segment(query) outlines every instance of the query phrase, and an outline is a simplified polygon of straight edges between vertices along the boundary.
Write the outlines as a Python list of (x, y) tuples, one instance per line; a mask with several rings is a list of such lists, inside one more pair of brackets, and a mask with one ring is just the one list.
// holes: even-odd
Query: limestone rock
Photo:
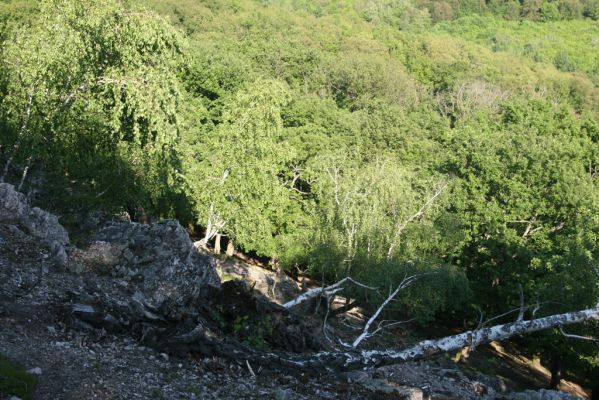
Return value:
[[(216, 262), (217, 271), (223, 281), (230, 279), (236, 279), (243, 280), (249, 284), (256, 290), (280, 304), (296, 297), (301, 293), (298, 283), (286, 275), (267, 270), (263, 268), (231, 259), (217, 259)], [(204, 249), (199, 249), (200, 252), (207, 253)]]
[(424, 396), (423, 391), (419, 388), (403, 386), (401, 386), (396, 389), (400, 397), (401, 398), (405, 400), (423, 400)]
[(367, 379), (359, 382), (360, 385), (367, 389), (377, 393), (396, 396), (400, 399), (407, 400), (424, 400), (424, 393), (422, 389), (409, 386), (403, 386), (386, 379)]
[(41, 375), (42, 373), (42, 369), (39, 367), (35, 367), (28, 370), (27, 369), (27, 373), (34, 375)]
[(59, 223), (57, 217), (36, 207), (30, 208), (25, 195), (15, 190), (14, 186), (7, 183), (0, 183), (0, 224), (13, 224), (22, 228), (30, 235), (43, 240), (49, 243), (56, 242), (63, 245), (69, 244), (69, 239), (67, 231)]
[(96, 241), (91, 243), (89, 247), (85, 250), (77, 249), (71, 249), (70, 256), (69, 268), (72, 272), (81, 273), (85, 271), (89, 271), (102, 274), (112, 272), (119, 263), (123, 252), (118, 245), (101, 241)]

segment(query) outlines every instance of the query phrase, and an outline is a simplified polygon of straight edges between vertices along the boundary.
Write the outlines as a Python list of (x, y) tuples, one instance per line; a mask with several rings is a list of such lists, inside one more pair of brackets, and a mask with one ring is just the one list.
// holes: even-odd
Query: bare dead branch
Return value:
[(292, 300), (284, 304), (283, 303), (283, 307), (289, 309), (294, 307), (304, 302), (326, 293), (330, 295), (333, 293), (336, 293), (341, 290), (334, 291), (347, 282), (353, 283), (355, 285), (366, 289), (373, 290), (377, 289), (369, 286), (368, 286), (356, 281), (349, 277), (347, 277), (334, 284), (327, 287), (321, 287), (312, 289)]
[[(381, 305), (367, 322), (364, 328), (362, 333), (355, 339), (351, 346), (354, 348), (357, 348), (361, 342), (370, 337), (374, 334), (369, 332), (371, 326), (378, 317), (383, 310), (394, 298), (400, 291), (406, 288), (412, 284), (424, 274), (418, 274), (420, 275), (405, 276), (401, 283), (397, 287), (388, 297)], [(378, 328), (375, 332), (381, 331)]]
[[(27, 132), (32, 110), (33, 100), (34, 96), (31, 92), (28, 97), (28, 102), (27, 107), (25, 111), (24, 120), (19, 131), (16, 141), (13, 147), (12, 152), (8, 157), (3, 169), (2, 174), (0, 177), (0, 182), (4, 182), (4, 180), (16, 155), (21, 144), (21, 142), (26, 133)], [(32, 92), (33, 92), (34, 88), (33, 87)]]
[(573, 339), (582, 340), (588, 341), (599, 342), (599, 339), (597, 338), (572, 334), (567, 334), (569, 333), (564, 332), (563, 327), (560, 326), (559, 329), (561, 333), (564, 337)]
[(248, 360), (246, 360), (246, 364), (249, 371), (253, 378), (254, 377), (255, 379), (256, 375), (253, 370)]
[(400, 325), (406, 324), (414, 321), (416, 319), (414, 318), (411, 319), (403, 321), (396, 321), (385, 324), (383, 323), (389, 321), (381, 321), (378, 325), (377, 329), (370, 334), (369, 337), (375, 336), (377, 334), (385, 329), (387, 329)]
[(205, 235), (204, 238), (200, 240), (198, 244), (203, 247), (206, 247), (209, 241), (217, 235), (223, 229), (227, 222), (221, 217), (219, 213), (214, 212), (214, 206), (215, 205), (211, 204), (209, 210)]
[(440, 196), (447, 187), (449, 183), (445, 182), (437, 188), (433, 194), (421, 207), (416, 213), (411, 216), (406, 220), (397, 226), (391, 243), (387, 252), (387, 257), (389, 260), (392, 256), (395, 248), (401, 235), (407, 226), (414, 221), (421, 217), (429, 206), (433, 204), (436, 199)]
[(32, 157), (33, 156), (29, 156), (27, 159), (27, 163), (23, 171), (20, 182), (17, 188), (17, 191), (21, 191), (22, 187), (24, 183), (29, 169), (31, 165)]
[(517, 318), (517, 321), (522, 321), (524, 317), (525, 308), (524, 301), (524, 297), (523, 288), (521, 284), (519, 284), (520, 304), (520, 309), (519, 314)]
[(251, 349), (234, 343), (229, 340), (216, 337), (208, 332), (200, 325), (189, 333), (161, 340), (159, 344), (162, 348), (192, 351), (210, 351), (212, 355), (218, 355), (271, 367), (275, 365), (284, 369), (317, 372), (361, 369), (400, 363), (422, 359), (457, 350), (467, 346), (475, 346), (494, 341), (506, 340), (514, 336), (531, 333), (550, 328), (579, 323), (593, 319), (599, 319), (599, 305), (588, 309), (553, 315), (541, 318), (498, 325), (432, 340), (425, 340), (401, 350), (361, 350), (349, 349), (341, 351), (325, 351), (309, 354), (301, 354), (278, 352), (268, 352)]
[(108, 192), (108, 191), (112, 185), (113, 184), (111, 184), (102, 191), (95, 196), (96, 199), (99, 198)]

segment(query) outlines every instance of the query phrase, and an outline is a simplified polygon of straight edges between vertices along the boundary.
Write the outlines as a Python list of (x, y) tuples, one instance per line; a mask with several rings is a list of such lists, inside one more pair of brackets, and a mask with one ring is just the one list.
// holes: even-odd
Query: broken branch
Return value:
[[(424, 274), (407, 277), (407, 275), (398, 286), (381, 305), (367, 322), (364, 328), (362, 333), (356, 338), (352, 344), (352, 347), (355, 348), (364, 340), (372, 336), (374, 333), (369, 333), (369, 330), (372, 324), (378, 317), (382, 311), (394, 298), (401, 290), (406, 288), (416, 281), (420, 277)], [(375, 333), (380, 331), (380, 328), (375, 331)]]
[(376, 290), (376, 288), (370, 287), (361, 283), (356, 281), (349, 277), (347, 277), (334, 284), (327, 287), (321, 287), (312, 289), (292, 300), (282, 305), (285, 309), (290, 309), (300, 304), (309, 300), (317, 297), (321, 295), (330, 295), (336, 293), (341, 290), (335, 290), (341, 287), (344, 283), (349, 282), (354, 284), (360, 287), (371, 290)]

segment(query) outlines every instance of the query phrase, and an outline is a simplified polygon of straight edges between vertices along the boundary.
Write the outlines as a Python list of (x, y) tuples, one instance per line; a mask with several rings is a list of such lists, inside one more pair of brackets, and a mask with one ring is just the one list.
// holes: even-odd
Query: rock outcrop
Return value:
[[(42, 378), (55, 367), (55, 353), (67, 349), (64, 340), (56, 341), (54, 336), (73, 332), (94, 344), (93, 354), (103, 347), (99, 343), (119, 337), (159, 350), (160, 358), (168, 362), (171, 356), (191, 354), (212, 359), (215, 355), (237, 361), (254, 379), (264, 367), (284, 373), (295, 371), (306, 377), (349, 369), (360, 369), (359, 373), (348, 376), (354, 385), (378, 398), (385, 396), (420, 399), (433, 392), (452, 398), (559, 399), (573, 398), (559, 392), (535, 391), (498, 395), (489, 385), (468, 379), (460, 373), (444, 370), (436, 371), (417, 363), (407, 363), (387, 375), (364, 377), (364, 368), (377, 366), (394, 351), (390, 350), (334, 351), (322, 340), (322, 321), (296, 315), (257, 292), (252, 284), (233, 279), (221, 285), (212, 255), (198, 252), (185, 230), (177, 221), (169, 220), (149, 225), (130, 222), (112, 222), (99, 229), (87, 249), (70, 248), (67, 269), (46, 270), (40, 262), (50, 245), (63, 250), (69, 236), (54, 215), (28, 205), (27, 199), (10, 185), (0, 183), (0, 352), (12, 354), (16, 359), (27, 351), (32, 359), (40, 351), (30, 349), (38, 343), (24, 330), (37, 328), (39, 337), (52, 337), (52, 343), (41, 343), (48, 361), (44, 363), (26, 363), (31, 367), (38, 367)], [(263, 279), (262, 275), (229, 270), (248, 280)], [(108, 353), (112, 364), (120, 354), (111, 346)], [(87, 359), (77, 353), (75, 365), (85, 365)], [(264, 290), (268, 295), (275, 290), (267, 281)], [(410, 369), (418, 370), (414, 379), (408, 379)], [(12, 328), (17, 318), (23, 322), (22, 327)], [(134, 345), (126, 344), (121, 351), (132, 351)], [(434, 382), (422, 386), (422, 381), (434, 377)], [(401, 382), (391, 381), (391, 376), (401, 376)], [(439, 341), (417, 343), (416, 348)], [(82, 341), (73, 348), (83, 347)]]
[(99, 230), (94, 240), (86, 250), (73, 250), (69, 269), (79, 273), (89, 271), (102, 275), (108, 275), (126, 282), (133, 288), (138, 300), (143, 298), (143, 302), (151, 309), (160, 310), (169, 310), (177, 315), (186, 314), (180, 308), (198, 307), (210, 295), (220, 289), (220, 280), (216, 271), (213, 257), (198, 252), (184, 228), (176, 220), (166, 220), (161, 222), (149, 225), (130, 222), (112, 223)]
[(7, 183), (0, 183), (0, 224), (5, 225), (13, 225), (25, 233), (38, 239), (44, 245), (48, 247), (50, 251), (51, 261), (60, 266), (64, 266), (67, 262), (67, 256), (64, 246), (69, 243), (69, 237), (67, 231), (58, 221), (57, 217), (39, 208), (35, 207), (31, 208), (25, 195), (15, 190), (14, 186)]

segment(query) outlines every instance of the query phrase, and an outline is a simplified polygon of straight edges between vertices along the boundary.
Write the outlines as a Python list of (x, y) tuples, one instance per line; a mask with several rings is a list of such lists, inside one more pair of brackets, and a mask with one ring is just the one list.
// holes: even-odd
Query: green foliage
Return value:
[(270, 346), (268, 340), (273, 335), (273, 327), (270, 319), (266, 318), (262, 320), (250, 320), (248, 315), (241, 317), (237, 317), (233, 322), (232, 330), (234, 335), (245, 345), (257, 349), (265, 349)]
[(488, 1), (472, 0), (452, 0), (442, 1), (418, 0), (417, 4), (421, 7), (431, 11), (434, 21), (448, 20), (454, 17), (458, 18), (473, 14), (498, 16), (510, 20), (552, 21), (578, 19), (585, 18), (598, 19), (593, 12), (596, 7), (596, 0), (529, 0), (492, 0)]
[(272, 238), (293, 228), (285, 211), (292, 207), (292, 192), (286, 184), (285, 171), (294, 153), (282, 140), (281, 107), (288, 103), (288, 95), (284, 85), (279, 82), (260, 79), (241, 89), (224, 107), (223, 121), (210, 135), (191, 136), (186, 159), (186, 177), (200, 223), (207, 221), (210, 216), (216, 214), (228, 225), (226, 231), (235, 242), (264, 254), (273, 255), (277, 250)]
[[(560, 70), (568, 72), (579, 71), (585, 72), (596, 85), (599, 81), (599, 53), (597, 49), (599, 28), (595, 22), (577, 20), (552, 22), (556, 20), (547, 16), (548, 23), (514, 22), (509, 22), (493, 17), (470, 16), (448, 23), (437, 25), (438, 29), (486, 46), (495, 51), (507, 51), (535, 62), (554, 64)], [(555, 3), (546, 3), (550, 5)]]
[(33, 393), (33, 389), (35, 385), (36, 381), (35, 377), (27, 373), (24, 369), (9, 362), (7, 359), (0, 355), (0, 395), (7, 396), (13, 395), (25, 400), (31, 400)]
[(404, 30), (413, 30), (417, 31), (426, 28), (429, 24), (430, 18), (427, 10), (417, 9), (411, 1), (407, 0), (370, 0), (362, 2), (365, 3), (360, 7), (362, 16), (369, 22), (386, 24)]
[[(127, 186), (164, 185), (166, 179), (161, 164), (170, 157), (171, 148), (178, 135), (178, 92), (177, 71), (182, 61), (183, 41), (180, 35), (161, 18), (149, 13), (123, 9), (117, 1), (84, 3), (56, 0), (40, 2), (40, 12), (31, 24), (11, 31), (3, 48), (3, 76), (6, 83), (1, 105), (3, 123), (7, 125), (9, 134), (2, 138), (3, 145), (14, 145), (17, 159), (33, 158), (34, 162), (45, 163), (51, 160), (52, 169), (68, 175), (71, 181), (83, 181), (87, 191), (97, 194), (109, 186), (127, 201)], [(119, 186), (119, 180), (128, 184)]]
[[(594, 236), (593, 214), (597, 212), (597, 192), (593, 177), (588, 174), (588, 166), (597, 158), (597, 146), (587, 134), (584, 123), (564, 109), (557, 109), (545, 102), (516, 102), (506, 104), (500, 120), (493, 118), (495, 125), (491, 127), (489, 119), (468, 122), (458, 131), (448, 144), (453, 151), (446, 167), (460, 178), (463, 203), (454, 203), (458, 213), (469, 216), (466, 221), (473, 248), (464, 253), (466, 263), (477, 266), (469, 272), (471, 280), (483, 279), (473, 287), (485, 292), (478, 296), (486, 296), (493, 287), (496, 311), (510, 301), (515, 301), (517, 293), (514, 288), (519, 283), (525, 284), (530, 296), (544, 296), (548, 302), (558, 292), (561, 303), (580, 304), (593, 304), (597, 296), (591, 266), (597, 249), (589, 241), (577, 239), (582, 232)], [(572, 255), (575, 263), (563, 259), (573, 251), (577, 254), (587, 254), (587, 259)], [(578, 283), (576, 287), (563, 284), (571, 279)], [(590, 284), (580, 292), (581, 285)], [(569, 245), (576, 246), (568, 251)]]
[[(409, 314), (416, 315), (423, 321), (431, 318), (437, 310), (452, 302), (456, 305), (468, 297), (467, 283), (456, 269), (452, 273), (443, 265), (462, 245), (457, 221), (443, 211), (444, 200), (442, 194), (435, 191), (435, 187), (447, 187), (442, 178), (417, 173), (400, 166), (391, 159), (374, 160), (360, 168), (356, 168), (356, 161), (351, 162), (339, 155), (321, 160), (312, 173), (315, 177), (312, 189), (316, 197), (318, 206), (315, 210), (316, 234), (312, 241), (319, 244), (309, 256), (308, 262), (314, 273), (327, 275), (337, 280), (345, 276), (353, 276), (371, 285), (387, 288), (397, 284), (406, 274), (420, 272), (433, 273), (446, 278), (453, 274), (455, 279), (427, 279), (424, 292), (435, 295), (404, 297), (402, 303), (410, 310)], [(420, 215), (422, 207), (430, 201), (425, 215)], [(463, 296), (451, 296), (459, 290)], [(454, 229), (454, 236), (448, 233)]]

